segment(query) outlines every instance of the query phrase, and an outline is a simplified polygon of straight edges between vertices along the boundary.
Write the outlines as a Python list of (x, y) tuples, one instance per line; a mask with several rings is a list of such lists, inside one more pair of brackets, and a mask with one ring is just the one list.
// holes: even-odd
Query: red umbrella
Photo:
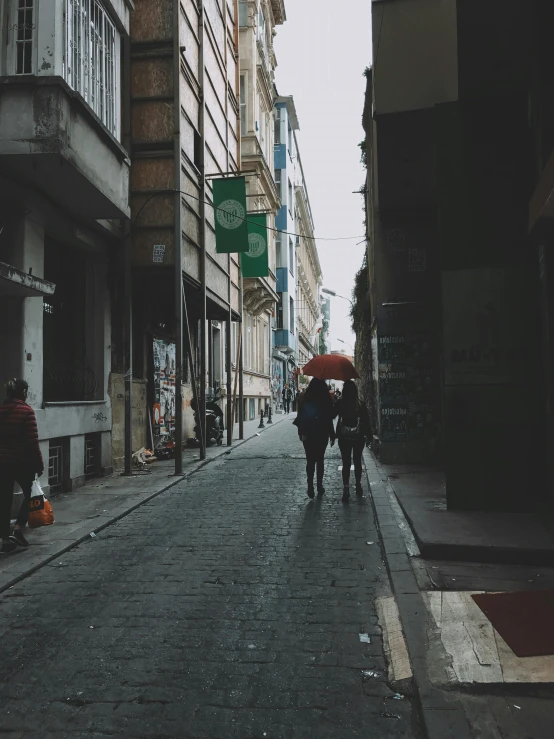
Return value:
[(338, 354), (327, 354), (314, 357), (303, 369), (303, 373), (308, 376), (315, 377), (324, 380), (330, 379), (344, 381), (351, 379), (358, 379), (359, 375), (350, 360), (345, 356)]

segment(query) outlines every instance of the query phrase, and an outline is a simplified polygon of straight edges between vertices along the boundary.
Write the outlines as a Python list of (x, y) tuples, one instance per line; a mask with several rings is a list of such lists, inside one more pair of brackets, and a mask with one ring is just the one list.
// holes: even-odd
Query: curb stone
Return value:
[(372, 453), (366, 450), (364, 457), (375, 520), (379, 534), (383, 560), (388, 572), (392, 590), (396, 600), (413, 673), (414, 692), (427, 739), (473, 739), (473, 735), (461, 703), (457, 699), (432, 685), (427, 674), (427, 656), (428, 648), (427, 629), (428, 613), (412, 568), (403, 533), (398, 527), (388, 525), (396, 516), (390, 503), (387, 477)]
[(150, 501), (201, 470), (208, 465), (256, 438), (263, 432), (271, 429), (287, 419), (286, 415), (268, 426), (246, 439), (240, 440), (230, 448), (222, 447), (221, 451), (208, 459), (196, 463), (193, 468), (179, 476), (162, 488), (152, 493), (147, 493), (137, 501), (129, 505), (125, 503), (115, 507), (102, 523), (95, 526), (85, 523), (75, 531), (76, 538), (69, 543), (57, 545), (53, 542), (52, 547), (55, 551), (46, 555), (42, 560), (15, 575), (9, 580), (0, 585), (0, 594), (27, 578), (57, 558), (83, 543), (93, 534), (97, 534), (126, 516), (144, 504)]

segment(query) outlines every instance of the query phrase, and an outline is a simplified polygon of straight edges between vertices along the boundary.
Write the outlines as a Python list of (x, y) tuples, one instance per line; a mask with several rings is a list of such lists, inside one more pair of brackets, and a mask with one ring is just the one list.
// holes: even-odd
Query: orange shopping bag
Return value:
[(54, 524), (54, 519), (52, 507), (48, 500), (45, 497), (42, 489), (38, 480), (38, 476), (36, 476), (32, 484), (31, 496), (29, 502), (29, 509), (28, 524), (30, 528), (37, 528), (43, 526)]

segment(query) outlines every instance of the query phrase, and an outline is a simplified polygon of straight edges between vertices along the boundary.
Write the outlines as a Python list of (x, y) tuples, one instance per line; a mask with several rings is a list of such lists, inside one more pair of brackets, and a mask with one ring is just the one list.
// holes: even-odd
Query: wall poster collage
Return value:
[(433, 390), (435, 373), (432, 362), (431, 344), (429, 335), (424, 332), (408, 332), (404, 334), (388, 334), (378, 336), (379, 385), (380, 391), (380, 421), (382, 441), (407, 441), (423, 437), (433, 433), (435, 421)]
[(163, 437), (173, 435), (175, 430), (176, 350), (175, 344), (162, 339), (154, 338), (153, 343), (154, 389), (154, 398), (152, 423), (154, 436)]

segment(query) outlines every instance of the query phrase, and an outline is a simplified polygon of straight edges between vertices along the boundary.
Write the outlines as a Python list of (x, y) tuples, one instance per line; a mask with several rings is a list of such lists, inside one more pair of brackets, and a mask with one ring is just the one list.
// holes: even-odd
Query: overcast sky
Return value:
[[(285, 0), (287, 19), (285, 24), (277, 27), (277, 35), (274, 40), (277, 59), (276, 82), (279, 95), (293, 95), (299, 119), (298, 141), (312, 209), (317, 237), (344, 237), (361, 235), (359, 239), (329, 242), (318, 240), (318, 250), (323, 271), (323, 286), (350, 298), (355, 274), (361, 265), (365, 244), (355, 244), (363, 238), (363, 197), (351, 193), (362, 188), (365, 176), (360, 160), (359, 142), (365, 137), (361, 122), (365, 89), (364, 69), (371, 64), (371, 0), (349, 0), (341, 4), (337, 13), (337, 0)], [(343, 300), (332, 297), (330, 334), (332, 349), (351, 349), (337, 342), (338, 338), (354, 344), (349, 315), (350, 304)]]

